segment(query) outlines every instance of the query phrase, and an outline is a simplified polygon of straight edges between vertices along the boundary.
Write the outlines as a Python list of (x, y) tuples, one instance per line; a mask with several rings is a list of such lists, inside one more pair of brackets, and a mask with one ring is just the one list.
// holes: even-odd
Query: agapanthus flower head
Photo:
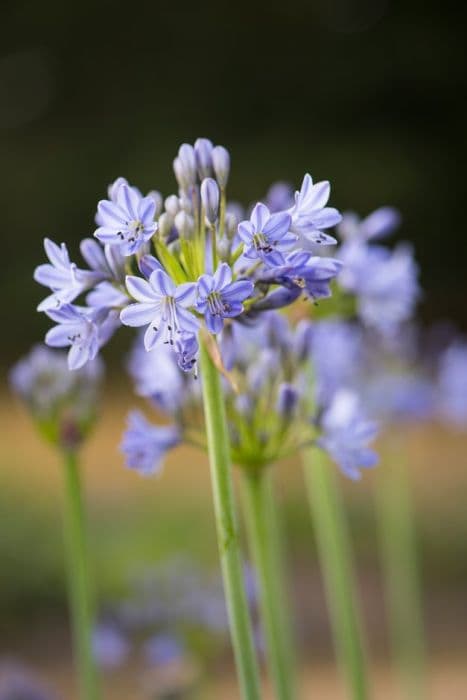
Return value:
[[(217, 335), (229, 324), (257, 322), (264, 312), (291, 304), (304, 293), (315, 300), (331, 294), (330, 283), (340, 269), (340, 262), (315, 255), (304, 249), (304, 243), (334, 241), (320, 231), (335, 224), (339, 218), (337, 211), (325, 206), (329, 192), (329, 183), (313, 184), (308, 175), (293, 202), (288, 186), (276, 186), (268, 195), (274, 211), (261, 202), (257, 203), (247, 221), (244, 207), (228, 200), (226, 188), (230, 172), (230, 156), (227, 149), (201, 137), (194, 145), (182, 143), (173, 164), (179, 191), (163, 197), (156, 189), (144, 196), (139, 189), (120, 176), (108, 188), (108, 199), (99, 202), (94, 239), (86, 238), (81, 244), (81, 253), (89, 269), (82, 269), (70, 261), (67, 250), (46, 240), (46, 250), (52, 264), (38, 267), (36, 279), (51, 288), (52, 294), (40, 306), (58, 325), (47, 334), (46, 342), (54, 346), (69, 346), (69, 366), (76, 369), (94, 358), (120, 324), (136, 327), (146, 326), (145, 349), (157, 352), (165, 344), (171, 345), (180, 368), (196, 374), (199, 329)], [(215, 338), (210, 350), (216, 355)]]
[(9, 378), (12, 389), (27, 405), (43, 434), (54, 443), (66, 448), (78, 447), (93, 423), (103, 370), (102, 363), (97, 359), (75, 372), (69, 370), (65, 353), (39, 345), (33, 348), (27, 356), (19, 360), (10, 371)]
[(135, 410), (128, 415), (128, 427), (124, 435), (120, 450), (125, 454), (127, 466), (143, 475), (149, 475), (159, 472), (166, 453), (180, 443), (181, 437), (179, 428), (174, 425), (155, 425), (150, 423), (141, 412)]
[(128, 256), (137, 252), (156, 232), (157, 226), (154, 220), (156, 204), (152, 196), (143, 197), (136, 189), (120, 183), (116, 194), (115, 201), (109, 200), (101, 200), (98, 205), (98, 219), (100, 224), (94, 235), (102, 242), (119, 247), (124, 256)]
[(354, 480), (361, 478), (360, 469), (376, 466), (379, 457), (368, 445), (374, 440), (378, 432), (378, 428), (376, 423), (367, 419), (362, 412), (359, 399), (356, 394), (348, 390), (344, 389), (336, 393), (329, 406), (324, 412), (320, 421), (322, 434), (317, 441), (318, 446), (325, 450), (337, 464), (345, 475)]

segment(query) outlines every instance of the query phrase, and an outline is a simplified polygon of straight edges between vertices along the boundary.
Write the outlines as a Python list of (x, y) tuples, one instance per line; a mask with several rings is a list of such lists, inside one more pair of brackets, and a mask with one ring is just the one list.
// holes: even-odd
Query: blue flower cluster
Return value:
[(69, 347), (68, 361), (70, 369), (78, 369), (94, 358), (119, 326), (145, 327), (144, 346), (148, 352), (169, 345), (181, 368), (187, 372), (196, 365), (199, 332), (204, 326), (207, 332), (217, 336), (232, 319), (241, 320), (243, 315), (288, 305), (304, 292), (314, 299), (330, 296), (330, 283), (343, 266), (339, 260), (314, 255), (309, 246), (336, 244), (336, 240), (324, 231), (342, 221), (339, 211), (327, 206), (330, 190), (329, 182), (314, 183), (308, 173), (294, 199), (283, 197), (283, 208), (277, 207), (277, 195), (273, 212), (261, 201), (248, 213), (227, 200), (226, 189), (230, 172), (230, 155), (224, 147), (213, 145), (208, 139), (199, 138), (194, 145), (182, 144), (173, 164), (179, 191), (165, 198), (156, 190), (144, 195), (121, 176), (109, 186), (107, 198), (98, 202), (94, 237), (82, 240), (81, 251), (85, 267), (72, 262), (65, 244), (59, 246), (46, 238), (44, 245), (49, 262), (36, 268), (35, 279), (52, 291), (37, 307), (58, 324), (46, 334), (46, 343), (53, 347)]

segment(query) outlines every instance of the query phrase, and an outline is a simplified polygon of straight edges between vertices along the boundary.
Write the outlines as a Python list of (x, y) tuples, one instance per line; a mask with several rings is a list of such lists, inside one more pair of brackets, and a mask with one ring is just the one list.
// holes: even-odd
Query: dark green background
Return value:
[(465, 325), (464, 191), (466, 152), (464, 13), (453, 3), (322, 0), (318, 2), (179, 3), (138, 2), (44, 2), (18, 0), (2, 4), (0, 28), (0, 113), (2, 261), (1, 287), (3, 328), (2, 365), (42, 336), (49, 322), (33, 310), (44, 293), (30, 278), (35, 265), (43, 261), (42, 236), (67, 241), (75, 258), (79, 239), (92, 233), (94, 209), (108, 182), (123, 174), (144, 190), (155, 186), (168, 195), (174, 188), (170, 165), (179, 143), (204, 135), (230, 148), (233, 160), (231, 195), (248, 201), (261, 196), (271, 181), (281, 178), (298, 183), (304, 171), (332, 180), (332, 205), (365, 213), (382, 204), (393, 203), (402, 210), (405, 224), (399, 236), (413, 240), (421, 266), (425, 295), (422, 311), (425, 320), (452, 317)]

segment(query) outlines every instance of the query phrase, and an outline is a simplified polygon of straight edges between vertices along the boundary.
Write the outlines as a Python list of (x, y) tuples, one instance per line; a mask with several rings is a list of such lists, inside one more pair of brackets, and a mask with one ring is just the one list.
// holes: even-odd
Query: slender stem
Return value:
[(98, 696), (97, 674), (92, 649), (93, 609), (88, 567), (88, 556), (81, 488), (80, 474), (76, 453), (72, 452), (66, 452), (64, 460), (65, 482), (64, 529), (67, 552), (69, 599), (71, 612), (75, 662), (78, 674), (80, 687), (80, 697), (84, 700), (97, 700)]
[(229, 619), (231, 636), (242, 695), (245, 700), (260, 700), (260, 690), (257, 663), (246, 595), (234, 500), (229, 440), (222, 389), (219, 374), (203, 342), (200, 351), (200, 364), (203, 388), (203, 397), (215, 514), (222, 572)]
[(355, 585), (351, 549), (347, 525), (333, 466), (329, 464), (324, 452), (317, 449), (308, 448), (304, 453), (304, 463), (308, 494), (316, 533), (319, 557), (323, 573), (327, 600), (338, 658), (351, 697), (355, 700), (365, 700), (368, 696), (363, 640), (355, 592)]
[(393, 460), (380, 470), (376, 484), (376, 495), (381, 545), (381, 551), (388, 616), (392, 641), (393, 652), (407, 700), (420, 700), (427, 697), (427, 690), (424, 682), (425, 654), (422, 598), (417, 559), (417, 548), (414, 518), (410, 495), (410, 486), (407, 466), (398, 451)]
[(256, 573), (258, 578), (260, 611), (265, 635), (269, 669), (272, 676), (278, 700), (291, 700), (297, 697), (295, 685), (292, 636), (290, 614), (287, 604), (286, 586), (284, 580), (279, 526), (274, 498), (271, 469), (263, 469), (259, 471), (243, 470), (243, 503), (250, 548)]

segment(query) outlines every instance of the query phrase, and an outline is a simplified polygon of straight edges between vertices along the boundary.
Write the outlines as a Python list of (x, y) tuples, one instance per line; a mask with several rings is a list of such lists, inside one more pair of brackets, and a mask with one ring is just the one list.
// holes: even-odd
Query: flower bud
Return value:
[(173, 219), (179, 211), (180, 207), (179, 198), (175, 195), (170, 195), (165, 199), (164, 204), (165, 210)]
[(158, 223), (158, 233), (163, 240), (167, 240), (171, 233), (174, 223), (174, 219), (168, 212), (164, 212), (159, 218)]
[(201, 179), (212, 176), (212, 156), (213, 144), (209, 139), (203, 138), (198, 138), (195, 143), (194, 146), (198, 174)]
[(229, 239), (233, 239), (237, 231), (239, 221), (233, 212), (227, 212), (225, 218), (225, 230), (226, 234)]
[[(197, 178), (196, 158), (194, 148), (188, 144), (182, 144), (179, 149), (176, 161), (178, 161), (177, 165), (176, 167), (174, 162), (174, 169), (177, 167), (180, 177), (179, 183), (182, 188), (185, 189), (191, 185), (196, 184)], [(178, 180), (177, 170), (175, 173)]]
[(212, 152), (212, 161), (217, 180), (221, 188), (225, 188), (227, 184), (230, 171), (230, 156), (228, 151), (223, 146), (216, 146)]
[(279, 385), (276, 407), (277, 412), (285, 419), (290, 419), (292, 416), (298, 404), (299, 394), (296, 388), (291, 384), (285, 382)]
[(194, 222), (191, 216), (190, 216), (184, 211), (179, 211), (174, 220), (175, 226), (179, 232), (179, 237), (187, 239), (191, 238), (194, 231)]
[(201, 199), (205, 212), (207, 220), (212, 224), (215, 223), (218, 217), (219, 203), (219, 187), (215, 180), (211, 178), (205, 178), (202, 182), (200, 191)]
[(155, 190), (153, 190), (149, 192), (147, 196), (151, 198), (154, 202), (156, 206), (155, 211), (155, 218), (157, 219), (161, 213), (162, 211), (163, 203), (163, 199), (161, 193)]

